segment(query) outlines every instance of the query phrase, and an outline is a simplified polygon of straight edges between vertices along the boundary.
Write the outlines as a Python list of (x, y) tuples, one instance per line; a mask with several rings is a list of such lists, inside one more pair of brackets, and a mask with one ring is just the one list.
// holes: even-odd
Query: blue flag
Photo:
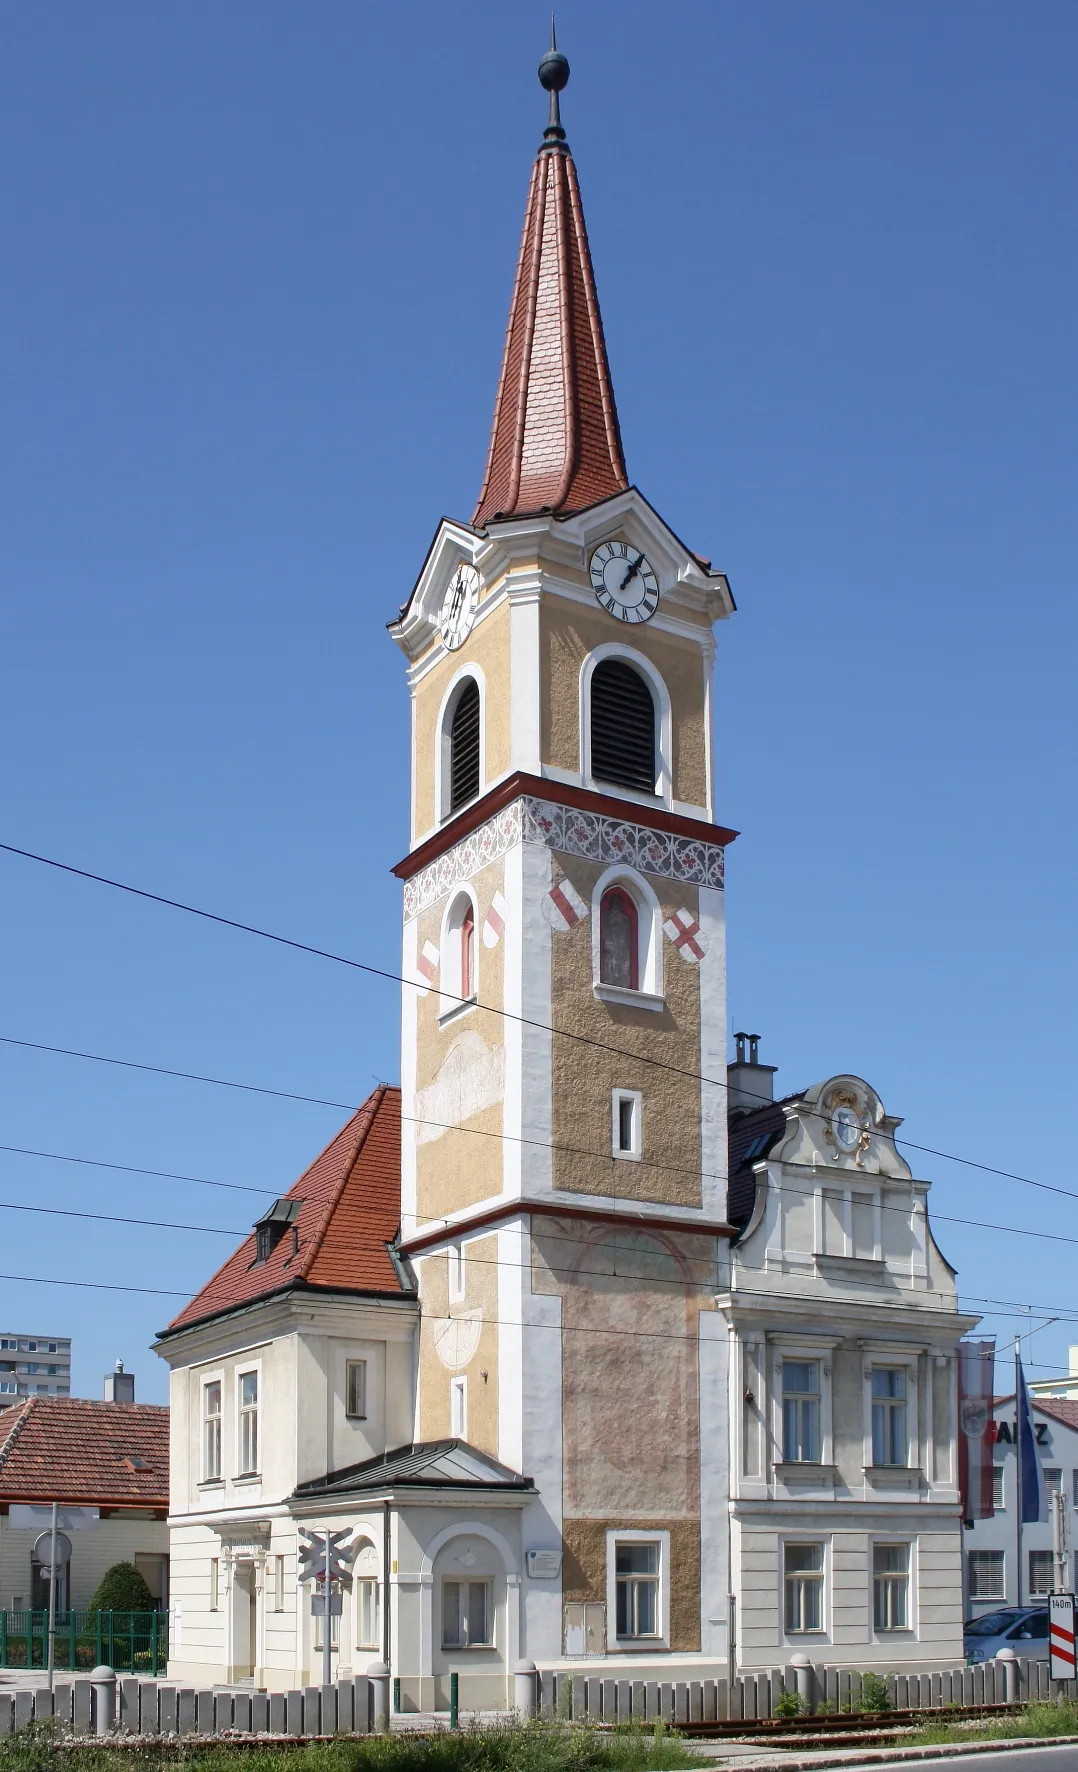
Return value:
[(1022, 1524), (1044, 1521), (1048, 1518), (1047, 1494), (1036, 1446), (1036, 1436), (1031, 1403), (1019, 1356), (1016, 1361), (1017, 1453), (1022, 1494), (1021, 1519)]

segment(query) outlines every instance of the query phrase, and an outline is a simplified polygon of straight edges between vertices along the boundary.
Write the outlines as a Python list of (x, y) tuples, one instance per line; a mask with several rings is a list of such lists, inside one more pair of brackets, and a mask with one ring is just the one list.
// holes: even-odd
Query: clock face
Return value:
[(459, 648), (472, 628), (480, 587), (479, 574), (472, 565), (461, 563), (454, 574), (444, 597), (439, 623), (441, 636), (446, 647), (451, 650)]
[(590, 574), (594, 593), (601, 606), (617, 619), (632, 623), (646, 622), (654, 615), (659, 601), (659, 587), (655, 574), (643, 552), (632, 548), (622, 541), (608, 541), (596, 548), (591, 557)]
[(858, 1117), (851, 1107), (843, 1105), (837, 1108), (831, 1117), (831, 1128), (835, 1139), (840, 1148), (847, 1150), (853, 1150), (859, 1142), (861, 1135), (861, 1125)]

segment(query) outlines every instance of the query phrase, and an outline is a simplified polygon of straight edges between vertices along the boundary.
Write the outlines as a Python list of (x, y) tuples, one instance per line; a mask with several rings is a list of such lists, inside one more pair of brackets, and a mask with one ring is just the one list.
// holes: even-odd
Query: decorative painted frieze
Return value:
[(523, 795), (438, 857), (404, 884), (404, 919), (411, 920), (459, 883), (469, 880), (522, 841), (539, 843), (555, 851), (607, 864), (620, 863), (646, 873), (683, 882), (722, 889), (724, 878), (724, 849), (719, 845)]

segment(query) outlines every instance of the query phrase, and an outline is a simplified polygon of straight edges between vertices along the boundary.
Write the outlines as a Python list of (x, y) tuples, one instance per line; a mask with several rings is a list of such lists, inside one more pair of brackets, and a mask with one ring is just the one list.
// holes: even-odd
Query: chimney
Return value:
[(751, 1111), (774, 1099), (774, 1075), (777, 1067), (759, 1063), (759, 1035), (738, 1032), (734, 1034), (735, 1046), (735, 1061), (727, 1066), (728, 1096), (728, 1114)]
[(135, 1374), (125, 1373), (123, 1360), (117, 1359), (114, 1372), (106, 1375), (104, 1381), (104, 1400), (117, 1403), (135, 1403)]

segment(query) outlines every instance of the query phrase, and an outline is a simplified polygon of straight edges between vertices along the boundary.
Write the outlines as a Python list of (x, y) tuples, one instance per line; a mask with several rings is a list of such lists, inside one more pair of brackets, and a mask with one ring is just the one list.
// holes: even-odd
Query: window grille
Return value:
[(655, 704), (650, 687), (638, 671), (624, 661), (611, 658), (598, 663), (591, 678), (590, 705), (591, 773), (593, 779), (654, 795), (656, 787), (656, 727)]
[(1005, 1506), (1005, 1493), (1004, 1470), (1001, 1465), (994, 1465), (992, 1473), (992, 1502), (994, 1510), (1002, 1510)]
[(785, 1628), (788, 1633), (818, 1632), (823, 1629), (823, 1544), (788, 1544), (784, 1548)]
[(618, 1542), (615, 1547), (616, 1633), (619, 1638), (630, 1639), (660, 1637), (659, 1583), (660, 1579), (660, 1543)]
[(1029, 1579), (1029, 1595), (1047, 1595), (1054, 1585), (1055, 1560), (1052, 1552), (1044, 1550), (1033, 1550), (1028, 1553)]
[(452, 715), (450, 730), (450, 813), (455, 812), (476, 796), (480, 786), (480, 690), (474, 678), (470, 678), (464, 683)]
[(636, 905), (628, 892), (619, 887), (612, 887), (603, 894), (600, 906), (600, 982), (632, 990), (638, 989), (639, 959), (638, 915)]
[(873, 1587), (875, 1628), (879, 1631), (906, 1630), (909, 1626), (909, 1556), (910, 1548), (908, 1544), (878, 1544), (873, 1547)]
[(820, 1363), (784, 1359), (782, 1367), (783, 1397), (783, 1457), (786, 1462), (820, 1462)]
[(969, 1596), (971, 1600), (1005, 1600), (1004, 1563), (1004, 1552), (1000, 1550), (971, 1550), (967, 1554), (968, 1560)]
[(904, 1467), (908, 1465), (908, 1443), (905, 1369), (876, 1367), (872, 1372), (872, 1424), (873, 1464), (877, 1466)]

